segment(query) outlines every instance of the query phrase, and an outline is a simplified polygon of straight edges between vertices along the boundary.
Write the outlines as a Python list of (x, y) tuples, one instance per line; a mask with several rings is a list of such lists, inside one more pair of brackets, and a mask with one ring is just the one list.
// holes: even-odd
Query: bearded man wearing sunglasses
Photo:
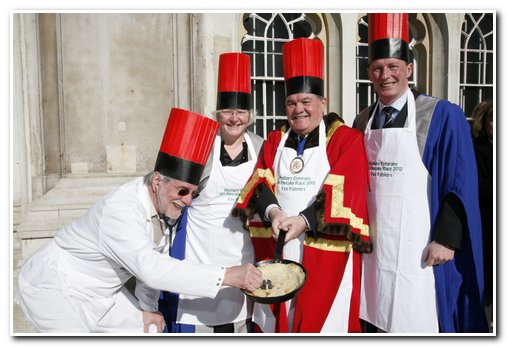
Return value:
[[(17, 300), (27, 319), (37, 331), (48, 333), (86, 333), (90, 332), (127, 333), (153, 332), (155, 326), (158, 333), (164, 329), (164, 319), (158, 308), (159, 290), (163, 290), (202, 297), (215, 297), (222, 286), (228, 286), (254, 290), (262, 284), (261, 272), (251, 264), (229, 267), (188, 263), (169, 257), (167, 253), (172, 246), (173, 232), (183, 208), (191, 204), (198, 190), (198, 185), (219, 126), (215, 121), (200, 115), (180, 109), (172, 109), (155, 166), (154, 172), (126, 183), (101, 199), (80, 219), (64, 227), (24, 263), (18, 278)], [(136, 279), (135, 297), (124, 285), (133, 275)]]

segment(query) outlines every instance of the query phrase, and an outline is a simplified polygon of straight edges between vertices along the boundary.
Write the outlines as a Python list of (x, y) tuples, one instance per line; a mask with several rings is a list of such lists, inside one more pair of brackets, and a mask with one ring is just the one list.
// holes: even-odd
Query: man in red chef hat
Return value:
[[(265, 305), (256, 303), (254, 307), (253, 320), (263, 332), (321, 332), (326, 333), (359, 332), (360, 252), (370, 252), (366, 199), (367, 179), (367, 165), (361, 133), (346, 126), (341, 118), (335, 113), (325, 114), (327, 100), (324, 96), (324, 47), (318, 39), (299, 38), (285, 44), (283, 48), (283, 58), (286, 93), (286, 106), (287, 124), (269, 134), (253, 173), (239, 197), (235, 212), (249, 227), (258, 261), (273, 258), (275, 241), (282, 229), (287, 231), (282, 258), (301, 263), (307, 271), (307, 281), (294, 299), (278, 304)], [(253, 218), (256, 213), (262, 218), (262, 222), (256, 222)]]
[(374, 13), (368, 15), (369, 33), (369, 57), (368, 74), (379, 100), (357, 116), (354, 126), (364, 132), (364, 141), (370, 169), (370, 188), (368, 192), (368, 211), (371, 223), (373, 252), (363, 257), (363, 287), (361, 298), (361, 318), (383, 331), (395, 333), (488, 332), (481, 301), (483, 288), (481, 228), (477, 193), (477, 172), (470, 130), (462, 110), (449, 102), (409, 90), (409, 79), (413, 71), (408, 44), (408, 13)]
[[(56, 235), (29, 258), (22, 267), (18, 281), (17, 299), (27, 319), (38, 332), (65, 333), (105, 332), (118, 333), (139, 333), (153, 331), (150, 326), (156, 327), (156, 331), (161, 332), (164, 327), (164, 320), (158, 309), (159, 289), (203, 297), (214, 297), (222, 286), (233, 286), (253, 290), (259, 287), (262, 280), (260, 271), (251, 264), (228, 267), (209, 265), (195, 265), (168, 257), (167, 252), (172, 245), (173, 231), (183, 208), (191, 203), (197, 192), (199, 181), (219, 127), (218, 123), (201, 115), (180, 109), (172, 108), (153, 173), (126, 183), (100, 200), (80, 219), (62, 228)], [(133, 275), (137, 278), (134, 298), (124, 285)]]

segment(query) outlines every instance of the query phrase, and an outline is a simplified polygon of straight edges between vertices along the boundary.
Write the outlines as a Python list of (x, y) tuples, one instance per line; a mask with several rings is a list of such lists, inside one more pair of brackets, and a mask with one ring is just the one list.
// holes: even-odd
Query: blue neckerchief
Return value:
[(305, 144), (306, 144), (308, 137), (308, 136), (303, 137), (303, 139), (300, 139), (302, 138), (298, 136), (297, 138), (298, 142), (297, 152), (297, 156), (299, 156), (303, 153)]
[[(195, 333), (195, 325), (180, 324), (176, 323), (176, 318), (179, 299), (179, 294), (163, 291), (161, 291), (159, 301), (159, 311), (163, 313), (166, 322), (166, 326), (164, 330), (165, 333)], [(188, 218), (187, 214), (188, 208), (185, 208), (179, 219), (179, 223), (176, 229), (176, 234), (174, 240), (170, 245), (169, 255), (174, 258), (180, 260), (185, 259), (186, 229)], [(168, 225), (172, 240), (172, 230), (176, 224)]]

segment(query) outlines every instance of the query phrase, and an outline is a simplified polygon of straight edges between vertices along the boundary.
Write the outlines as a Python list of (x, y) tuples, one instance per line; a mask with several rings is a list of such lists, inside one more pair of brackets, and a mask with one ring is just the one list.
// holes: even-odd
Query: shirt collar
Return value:
[(398, 112), (403, 108), (407, 101), (409, 89), (408, 87), (407, 89), (403, 95), (402, 95), (390, 105), (387, 105), (383, 103), (379, 100), (379, 111), (380, 111), (386, 106), (390, 106), (394, 108)]

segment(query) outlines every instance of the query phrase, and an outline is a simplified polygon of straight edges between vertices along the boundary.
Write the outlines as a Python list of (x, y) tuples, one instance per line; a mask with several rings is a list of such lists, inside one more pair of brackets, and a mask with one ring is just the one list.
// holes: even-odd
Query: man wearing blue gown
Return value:
[(408, 47), (408, 15), (403, 13), (376, 13), (369, 15), (369, 57), (368, 74), (378, 96), (378, 101), (360, 113), (354, 121), (354, 127), (363, 131), (370, 172), (370, 190), (368, 194), (368, 206), (373, 252), (363, 256), (363, 282), (360, 317), (379, 331), (394, 333), (465, 333), (488, 332), (483, 306), (482, 238), (478, 199), (476, 162), (469, 128), (463, 110), (448, 101), (410, 91), (408, 84), (413, 68)]

